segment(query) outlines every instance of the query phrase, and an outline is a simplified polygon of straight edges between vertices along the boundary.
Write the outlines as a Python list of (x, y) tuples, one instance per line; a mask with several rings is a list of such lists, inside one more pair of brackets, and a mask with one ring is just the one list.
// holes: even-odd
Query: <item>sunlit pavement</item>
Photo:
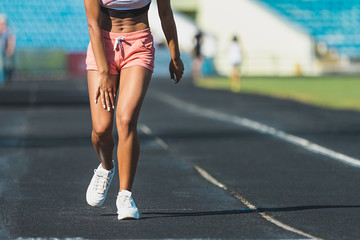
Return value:
[(239, 93), (205, 90), (193, 87), (190, 79), (184, 79), (182, 83), (175, 85), (169, 80), (155, 77), (152, 82), (139, 121), (139, 131), (142, 150), (134, 188), (134, 198), (141, 212), (141, 219), (137, 221), (117, 221), (115, 201), (118, 188), (118, 178), (114, 179), (105, 204), (99, 208), (92, 208), (85, 203), (85, 192), (93, 172), (98, 163), (90, 141), (91, 124), (86, 85), (86, 81), (41, 81), (15, 82), (0, 90), (0, 208), (1, 212), (0, 239), (13, 238), (52, 238), (118, 239), (211, 238), (253, 239), (358, 239), (360, 235), (360, 168), (346, 163), (334, 157), (325, 156), (270, 134), (239, 124), (234, 119), (242, 118), (306, 140), (355, 159), (360, 159), (359, 143), (360, 137), (359, 112), (328, 110), (305, 105), (295, 102)]

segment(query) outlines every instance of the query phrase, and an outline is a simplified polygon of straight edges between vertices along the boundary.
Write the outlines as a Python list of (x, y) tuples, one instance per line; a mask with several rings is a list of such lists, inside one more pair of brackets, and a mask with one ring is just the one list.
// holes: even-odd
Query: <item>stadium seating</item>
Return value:
[[(0, 11), (8, 15), (10, 25), (17, 36), (17, 45), (18, 49), (37, 48), (56, 48), (64, 50), (66, 52), (85, 52), (89, 39), (84, 8), (82, 0), (63, 0), (59, 1), (53, 0), (0, 0)], [(325, 42), (327, 46), (334, 49), (342, 55), (348, 56), (352, 58), (360, 58), (360, 0), (294, 0), (290, 1), (280, 0), (256, 0), (280, 14), (289, 21), (298, 25), (309, 32), (317, 42)]]
[(51, 48), (61, 49), (67, 52), (85, 52), (89, 39), (85, 14), (82, 0), (63, 0), (59, 1), (51, 0), (0, 0), (0, 13), (5, 13), (8, 17), (9, 24), (11, 28), (16, 35), (17, 39), (17, 49), (42, 48), (42, 49)]
[(358, 59), (360, 58), (360, 0), (294, 0), (290, 1), (280, 0), (257, 0), (283, 16), (289, 21), (299, 25), (309, 33), (318, 42), (325, 43), (328, 47), (337, 51), (340, 55)]

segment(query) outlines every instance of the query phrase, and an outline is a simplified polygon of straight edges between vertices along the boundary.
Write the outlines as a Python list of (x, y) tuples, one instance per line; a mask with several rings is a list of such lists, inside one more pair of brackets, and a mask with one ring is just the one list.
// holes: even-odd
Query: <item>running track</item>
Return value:
[[(85, 81), (51, 81), (15, 82), (10, 86), (0, 89), (0, 209), (1, 213), (0, 230), (0, 239), (23, 238), (148, 239), (232, 238), (237, 239), (360, 239), (360, 168), (355, 163), (360, 157), (360, 112), (326, 110), (290, 101), (252, 95), (206, 90), (193, 87), (190, 79), (184, 79), (181, 84), (173, 85), (170, 80), (154, 78), (152, 82), (140, 119), (139, 130), (142, 149), (134, 190), (134, 197), (142, 214), (139, 221), (117, 221), (115, 201), (118, 184), (115, 178), (103, 207), (95, 209), (88, 206), (85, 201), (85, 191), (97, 162), (90, 140), (91, 123)], [(330, 156), (310, 149), (315, 144), (330, 151)], [(339, 158), (336, 153), (341, 153), (355, 161), (354, 165)], [(287, 137), (293, 137), (305, 144), (301, 145), (289, 141)]]

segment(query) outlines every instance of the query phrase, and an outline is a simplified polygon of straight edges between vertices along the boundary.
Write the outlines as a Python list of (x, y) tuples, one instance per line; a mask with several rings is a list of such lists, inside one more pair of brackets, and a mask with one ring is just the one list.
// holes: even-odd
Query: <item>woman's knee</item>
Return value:
[(117, 116), (116, 123), (117, 123), (117, 127), (118, 131), (124, 133), (128, 133), (134, 130), (136, 130), (137, 122), (137, 121), (134, 117), (123, 115), (119, 116)]
[(101, 138), (105, 138), (112, 135), (112, 126), (106, 125), (97, 124), (93, 126), (92, 133), (94, 135), (98, 138), (101, 139)]

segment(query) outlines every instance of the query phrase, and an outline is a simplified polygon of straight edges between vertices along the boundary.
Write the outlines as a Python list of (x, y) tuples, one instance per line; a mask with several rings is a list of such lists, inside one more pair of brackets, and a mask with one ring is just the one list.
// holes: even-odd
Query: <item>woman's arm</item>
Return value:
[(89, 33), (91, 44), (95, 59), (98, 69), (98, 81), (99, 85), (96, 91), (95, 98), (96, 104), (98, 99), (100, 95), (102, 106), (110, 112), (110, 108), (114, 108), (114, 99), (116, 91), (115, 83), (110, 79), (109, 74), (109, 67), (106, 58), (103, 39), (101, 32), (100, 25), (100, 4), (99, 0), (84, 0), (85, 9), (87, 20)]
[(173, 79), (175, 83), (179, 82), (183, 74), (184, 68), (183, 64), (180, 57), (180, 52), (178, 43), (177, 32), (173, 14), (170, 3), (170, 0), (157, 0), (158, 10), (159, 15), (161, 22), (163, 31), (167, 40), (169, 48), (171, 55), (171, 60), (169, 66), (170, 75), (171, 79)]

